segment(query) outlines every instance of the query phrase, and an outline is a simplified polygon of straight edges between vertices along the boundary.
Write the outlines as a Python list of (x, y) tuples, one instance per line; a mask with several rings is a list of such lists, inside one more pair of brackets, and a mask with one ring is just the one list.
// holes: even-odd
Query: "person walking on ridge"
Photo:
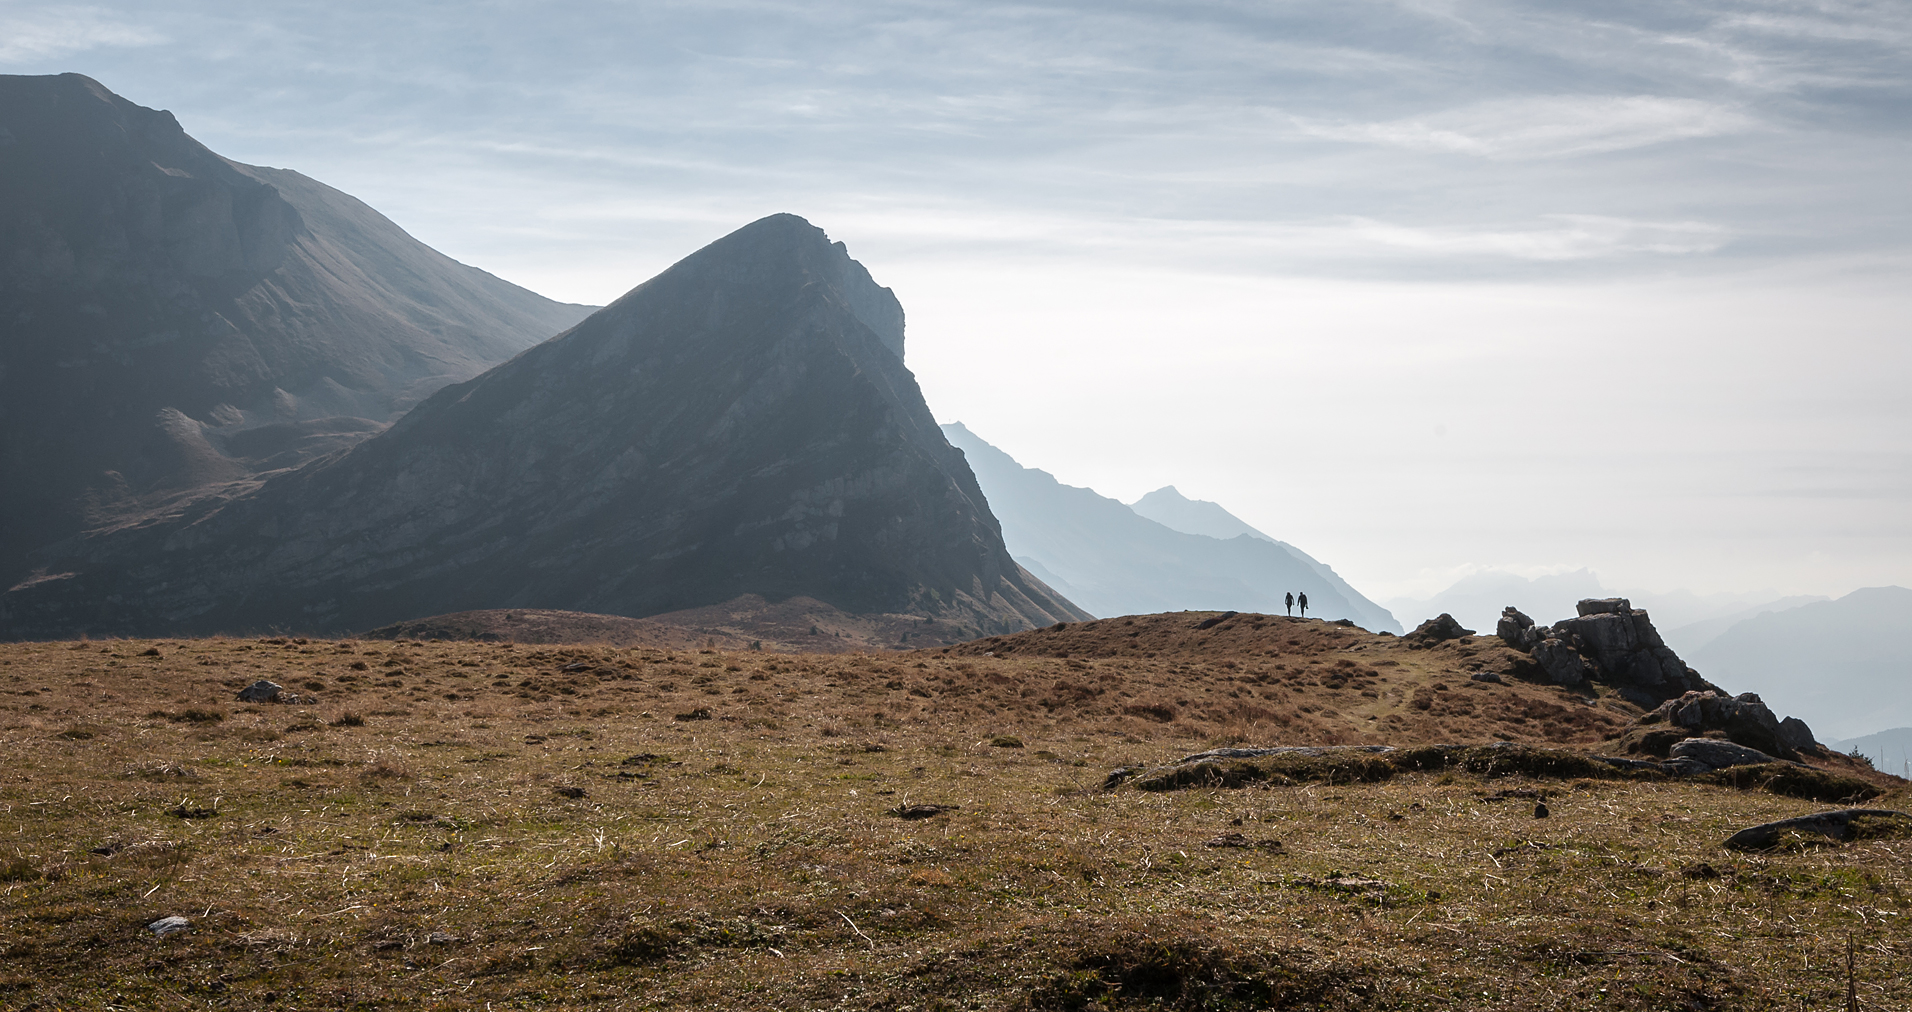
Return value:
[(1297, 599), (1297, 603), (1300, 608), (1302, 617), (1305, 618), (1308, 606), (1308, 601), (1305, 592), (1302, 592)]
[(1285, 597), (1285, 604), (1288, 616), (1292, 617), (1295, 600), (1295, 596), (1292, 592), (1288, 592)]

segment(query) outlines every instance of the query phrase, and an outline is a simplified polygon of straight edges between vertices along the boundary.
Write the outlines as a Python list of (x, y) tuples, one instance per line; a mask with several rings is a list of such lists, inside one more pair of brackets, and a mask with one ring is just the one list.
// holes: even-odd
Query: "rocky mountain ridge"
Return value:
[(433, 251), (360, 201), (291, 170), (247, 166), (221, 157), (191, 138), (171, 114), (139, 106), (82, 75), (0, 76), (0, 469), (0, 587), (24, 577), (27, 553), (91, 527), (137, 519), (182, 497), (299, 464), (364, 440), (447, 383), (465, 380), (579, 321), (591, 308), (553, 302)]
[(316, 632), (363, 630), (418, 616), (493, 608), (529, 608), (642, 616), (721, 603), (745, 594), (812, 597), (848, 612), (917, 614), (981, 635), (1086, 616), (1014, 563), (964, 458), (944, 440), (901, 358), (901, 307), (819, 229), (792, 215), (773, 215), (711, 243), (565, 333), (472, 380), (444, 388), (380, 435), (227, 500), (200, 502), (170, 518), (85, 539), (43, 557), (47, 575), (0, 596), (0, 623), (13, 637), (283, 628)]

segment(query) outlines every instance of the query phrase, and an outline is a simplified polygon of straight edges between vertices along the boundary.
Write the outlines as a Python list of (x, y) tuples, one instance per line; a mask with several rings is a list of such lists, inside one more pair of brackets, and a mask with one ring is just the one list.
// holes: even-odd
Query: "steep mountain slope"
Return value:
[(1173, 486), (1164, 486), (1130, 505), (1137, 514), (1156, 521), (1174, 530), (1228, 541), (1244, 535), (1276, 545), (1310, 569), (1350, 604), (1357, 624), (1375, 631), (1400, 631), (1398, 618), (1389, 611), (1364, 597), (1329, 567), (1292, 545), (1278, 540), (1251, 526), (1215, 502), (1188, 499)]
[(590, 308), (556, 303), (438, 254), (362, 203), (293, 171), (245, 166), (222, 158), (189, 137), (170, 113), (139, 107), (80, 74), (0, 79), (0, 587), (20, 577), (27, 552), (92, 525), (146, 509), (173, 496), (294, 464), (365, 438), (445, 384), (470, 377), (584, 318)]
[(1912, 591), (1898, 586), (1861, 589), (1836, 600), (1809, 604), (1788, 610), (1761, 614), (1732, 627), (1692, 655), (1692, 663), (1717, 681), (1767, 696), (1787, 698), (1792, 711), (1829, 737), (1852, 738), (1890, 728), (1912, 725)]
[(852, 613), (911, 613), (955, 624), (973, 633), (1019, 629), (1082, 615), (1016, 566), (962, 456), (945, 442), (900, 358), (901, 307), (820, 230), (793, 215), (774, 215), (712, 243), (572, 329), (475, 379), (440, 391), (379, 436), (222, 504), (202, 503), (165, 522), (93, 537), (49, 562), (55, 575), (0, 596), (0, 622), (14, 636), (153, 630), (180, 632), (276, 627), (319, 631), (364, 629), (418, 616), (491, 608), (534, 608), (643, 616), (759, 594), (774, 600), (805, 595)]
[(1086, 489), (1063, 485), (1047, 472), (1024, 467), (956, 422), (943, 428), (951, 443), (965, 452), (1001, 525), (1011, 552), (1032, 572), (1094, 614), (1109, 616), (1193, 609), (1281, 611), (1285, 592), (1307, 593), (1311, 614), (1329, 619), (1348, 618), (1377, 631), (1401, 631), (1387, 612), (1327, 577), (1283, 545), (1246, 534), (1227, 540), (1179, 532), (1140, 515), (1124, 504)]

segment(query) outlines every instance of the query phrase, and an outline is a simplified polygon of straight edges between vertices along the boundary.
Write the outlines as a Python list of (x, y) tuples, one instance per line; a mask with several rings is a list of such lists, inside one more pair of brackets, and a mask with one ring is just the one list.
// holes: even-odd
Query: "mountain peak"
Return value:
[(830, 292), (900, 360), (904, 358), (905, 314), (893, 291), (876, 283), (866, 267), (849, 256), (845, 243), (832, 241), (824, 231), (796, 214), (780, 213), (763, 217), (716, 240), (628, 294), (625, 299), (652, 285), (679, 283), (707, 284), (725, 288), (748, 288), (759, 293), (796, 284), (818, 284)]
[(965, 459), (947, 443), (900, 357), (901, 308), (840, 245), (795, 215), (771, 216), (717, 239), (569, 330), (468, 381), (444, 388), (376, 437), (204, 510), (142, 528), (87, 538), (52, 563), (68, 575), (0, 595), (0, 624), (16, 634), (121, 630), (364, 629), (425, 615), (498, 608), (548, 609), (640, 617), (760, 595), (772, 601), (808, 596), (853, 614), (909, 614), (964, 635), (1012, 631), (1087, 616), (1015, 564)]
[(1146, 495), (1130, 506), (1136, 512), (1176, 531), (1213, 537), (1225, 540), (1244, 535), (1270, 542), (1277, 541), (1243, 521), (1215, 502), (1187, 498), (1174, 485), (1167, 485)]

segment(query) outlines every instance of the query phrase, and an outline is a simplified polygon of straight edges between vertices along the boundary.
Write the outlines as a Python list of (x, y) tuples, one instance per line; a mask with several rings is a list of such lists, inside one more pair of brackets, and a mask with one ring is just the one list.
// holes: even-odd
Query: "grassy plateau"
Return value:
[[(1780, 793), (1770, 778), (1723, 782), (1571, 767), (1540, 774), (1436, 762), (1368, 778), (1302, 762), (1224, 780), (1143, 775), (1105, 790), (1112, 769), (1152, 769), (1218, 745), (1517, 743), (1594, 752), (1620, 739), (1641, 711), (1595, 689), (1576, 692), (1528, 680), (1521, 656), (1484, 637), (1427, 647), (1316, 621), (1186, 614), (1113, 619), (916, 652), (813, 654), (691, 648), (270, 638), (0, 644), (0, 1007), (15, 1009), (711, 1008), (716, 1009), (1787, 1009), (1912, 1009), (1912, 839), (1888, 822), (1845, 842), (1798, 835), (1763, 853), (1724, 849), (1728, 835), (1754, 824), (1842, 806)], [(1851, 768), (1870, 785), (1870, 809), (1912, 806), (1906, 782)], [(242, 704), (235, 693), (264, 677), (302, 701)], [(171, 916), (188, 924), (162, 936), (148, 926)]]

